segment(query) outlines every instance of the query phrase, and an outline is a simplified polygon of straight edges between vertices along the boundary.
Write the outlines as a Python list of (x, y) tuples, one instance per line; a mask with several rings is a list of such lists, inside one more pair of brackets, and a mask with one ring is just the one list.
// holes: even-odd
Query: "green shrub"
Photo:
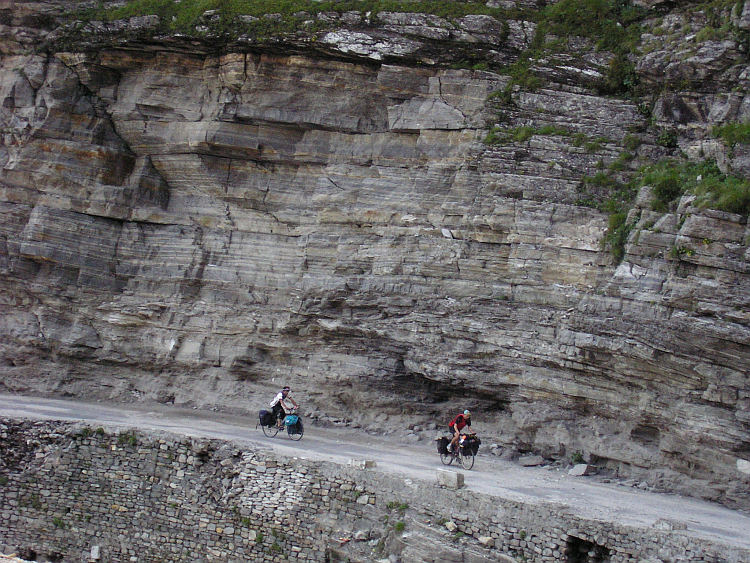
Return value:
[(693, 193), (697, 194), (696, 204), (703, 207), (707, 207), (743, 215), (750, 215), (750, 180), (721, 174), (716, 176), (709, 176), (705, 178), (694, 188)]
[(575, 133), (573, 136), (573, 147), (583, 147), (588, 152), (596, 152), (602, 149), (602, 144), (610, 141), (603, 137), (598, 137), (595, 139), (590, 139), (586, 133)]
[(514, 143), (515, 142), (525, 142), (535, 135), (558, 136), (570, 136), (570, 132), (566, 129), (556, 126), (548, 124), (538, 128), (529, 126), (520, 126), (512, 128), (505, 128), (497, 126), (493, 127), (488, 133), (484, 140), (484, 143), (493, 145)]
[(603, 144), (609, 140), (600, 137), (596, 139), (584, 142), (584, 147), (587, 152), (591, 153), (600, 151), (603, 147)]
[(508, 140), (512, 142), (524, 142), (531, 138), (535, 133), (534, 128), (527, 126), (522, 126), (514, 128), (508, 131), (507, 136)]
[(656, 142), (657, 144), (666, 148), (676, 148), (678, 144), (677, 141), (678, 139), (676, 131), (671, 129), (665, 129), (660, 131), (659, 135), (657, 137)]
[(493, 126), (488, 132), (483, 141), (485, 144), (492, 145), (502, 144), (504, 137), (501, 133), (504, 129), (497, 126)]
[(508, 104), (513, 104), (512, 95), (513, 89), (517, 86), (526, 91), (533, 91), (543, 86), (545, 82), (541, 78), (535, 75), (531, 69), (534, 59), (539, 55), (532, 50), (521, 54), (517, 60), (512, 64), (500, 69), (500, 72), (509, 76), (511, 80), (502, 92), (501, 99)]
[(557, 126), (548, 124), (541, 127), (537, 130), (539, 135), (556, 136), (567, 136), (571, 133), (568, 130)]
[(123, 432), (118, 435), (118, 445), (126, 445), (134, 447), (138, 444), (137, 438), (134, 432), (128, 433), (130, 432)]
[(622, 145), (626, 150), (631, 152), (636, 150), (642, 143), (642, 139), (639, 136), (631, 134), (626, 134), (623, 139)]
[(8, 480), (7, 476), (1, 475), (0, 476), (0, 486), (5, 486), (8, 482)]
[(527, 126), (521, 126), (513, 128), (503, 128), (495, 126), (491, 129), (484, 140), (484, 144), (497, 145), (507, 144), (515, 142), (524, 142), (531, 138), (536, 132), (534, 128)]
[(405, 522), (401, 521), (398, 521), (394, 526), (395, 531), (399, 533), (403, 532), (405, 528)]
[(579, 188), (580, 196), (576, 202), (577, 205), (592, 207), (609, 214), (608, 229), (601, 243), (603, 247), (609, 247), (617, 264), (621, 262), (625, 254), (625, 244), (635, 223), (627, 223), (628, 214), (637, 193), (636, 185), (632, 182), (622, 183), (612, 176), (611, 170), (599, 172), (592, 176), (584, 176)]
[(638, 19), (639, 15), (638, 10), (624, 2), (608, 0), (562, 0), (554, 4), (549, 5), (545, 8), (540, 25), (545, 26), (548, 32), (561, 37), (574, 36), (586, 37), (597, 41), (597, 46), (602, 49), (613, 51), (619, 50), (626, 26)]
[(733, 147), (737, 144), (750, 144), (750, 121), (729, 123), (722, 125), (713, 127), (712, 134), (714, 137), (719, 138), (729, 147)]
[(750, 214), (750, 180), (722, 173), (713, 160), (707, 160), (699, 163), (683, 162), (670, 159), (642, 168), (634, 183), (638, 187), (650, 184), (654, 189), (655, 200), (652, 206), (655, 211), (666, 211), (670, 203), (683, 194), (693, 194), (697, 196), (695, 205), (744, 215)]
[(592, 176), (583, 176), (583, 184), (590, 192), (598, 191), (598, 192), (611, 190), (617, 186), (617, 181), (606, 172), (601, 171)]
[(698, 31), (694, 38), (697, 43), (719, 39), (722, 35), (720, 31), (710, 26), (707, 26)]
[(627, 222), (628, 212), (618, 212), (610, 215), (608, 223), (608, 231), (604, 238), (604, 244), (609, 246), (616, 264), (619, 264), (624, 259), (625, 253), (625, 246), (629, 236), (635, 224)]
[(652, 210), (663, 212), (668, 210), (668, 205), (683, 193), (684, 185), (682, 181), (680, 171), (676, 169), (666, 168), (658, 168), (650, 172), (645, 175), (645, 182), (653, 187), (655, 198), (652, 204)]
[(670, 257), (673, 259), (678, 260), (685, 256), (693, 256), (696, 252), (694, 250), (686, 247), (680, 246), (673, 246), (670, 250)]
[(622, 171), (628, 168), (629, 163), (633, 160), (633, 156), (630, 152), (624, 151), (618, 155), (618, 158), (609, 165), (609, 169), (613, 171)]
[(580, 464), (584, 462), (584, 459), (582, 453), (583, 452), (577, 451), (572, 454), (571, 458), (571, 462), (574, 464)]
[(619, 53), (610, 60), (606, 75), (599, 87), (599, 91), (604, 94), (615, 94), (632, 91), (638, 86), (639, 82), (634, 63), (629, 59), (625, 53)]

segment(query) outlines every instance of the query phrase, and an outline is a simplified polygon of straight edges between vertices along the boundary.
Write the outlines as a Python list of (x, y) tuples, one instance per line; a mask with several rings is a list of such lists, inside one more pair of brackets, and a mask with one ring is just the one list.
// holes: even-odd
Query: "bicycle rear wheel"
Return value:
[(278, 434), (279, 430), (278, 426), (274, 423), (272, 426), (268, 426), (262, 425), (262, 430), (265, 436), (270, 437), (274, 437)]
[(454, 459), (454, 455), (450, 453), (445, 454), (441, 453), (440, 456), (441, 462), (445, 465), (451, 465)]

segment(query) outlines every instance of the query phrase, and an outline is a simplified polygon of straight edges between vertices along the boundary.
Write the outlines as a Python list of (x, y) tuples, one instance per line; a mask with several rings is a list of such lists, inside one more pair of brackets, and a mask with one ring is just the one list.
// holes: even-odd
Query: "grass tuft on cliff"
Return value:
[(714, 137), (719, 138), (723, 141), (725, 145), (731, 148), (738, 144), (750, 144), (750, 121), (741, 122), (727, 123), (719, 126), (715, 126), (712, 130), (712, 134)]
[(695, 205), (743, 215), (750, 215), (750, 180), (722, 173), (714, 160), (708, 160), (697, 163), (683, 162), (667, 159), (643, 168), (636, 180), (638, 186), (651, 185), (654, 189), (655, 200), (652, 207), (657, 211), (667, 211), (671, 203), (684, 194), (697, 195)]

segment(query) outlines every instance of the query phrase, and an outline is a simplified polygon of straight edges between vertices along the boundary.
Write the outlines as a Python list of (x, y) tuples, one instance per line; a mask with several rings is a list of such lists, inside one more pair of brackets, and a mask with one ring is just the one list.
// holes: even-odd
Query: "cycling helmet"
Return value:
[(464, 410), (463, 414), (470, 417), (471, 416), (471, 412), (467, 409), (465, 410)]
[(283, 391), (288, 392), (290, 391), (290, 387), (288, 386), (284, 386), (282, 390)]

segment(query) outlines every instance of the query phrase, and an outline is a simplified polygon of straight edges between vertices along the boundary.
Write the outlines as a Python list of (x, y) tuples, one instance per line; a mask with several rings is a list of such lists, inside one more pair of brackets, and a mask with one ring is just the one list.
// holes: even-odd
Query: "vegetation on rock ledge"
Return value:
[(743, 215), (750, 215), (750, 180), (722, 173), (713, 159), (697, 163), (676, 161), (668, 159), (646, 167), (641, 172), (636, 180), (638, 186), (651, 185), (654, 189), (655, 200), (652, 208), (657, 211), (667, 211), (670, 203), (684, 194), (692, 194), (697, 196), (695, 205)]
[(396, 0), (347, 0), (341, 1), (329, 0), (317, 2), (310, 0), (183, 0), (179, 3), (172, 0), (132, 0), (118, 7), (101, 6), (81, 11), (76, 15), (83, 21), (114, 21), (138, 16), (157, 15), (160, 19), (160, 28), (166, 32), (176, 32), (194, 35), (204, 27), (213, 34), (225, 34), (233, 36), (246, 32), (257, 32), (280, 33), (293, 31), (303, 24), (310, 25), (309, 19), (325, 13), (343, 14), (349, 12), (369, 13), (390, 12), (423, 13), (449, 19), (478, 14), (491, 15), (503, 19), (516, 11), (492, 8), (481, 2), (410, 1)]
[(750, 121), (739, 123), (727, 123), (723, 125), (714, 127), (712, 131), (713, 136), (722, 139), (725, 145), (731, 148), (738, 144), (750, 144)]
[[(621, 262), (624, 257), (627, 240), (637, 221), (628, 221), (630, 205), (638, 188), (650, 185), (653, 189), (652, 211), (667, 212), (675, 201), (683, 195), (696, 195), (693, 205), (747, 216), (750, 212), (750, 180), (722, 173), (713, 159), (696, 163), (669, 159), (665, 159), (654, 164), (643, 167), (635, 178), (626, 185), (622, 185), (605, 176), (613, 195), (601, 208), (610, 213), (608, 231), (602, 244), (610, 247), (616, 263)], [(600, 177), (599, 184), (604, 181)]]

